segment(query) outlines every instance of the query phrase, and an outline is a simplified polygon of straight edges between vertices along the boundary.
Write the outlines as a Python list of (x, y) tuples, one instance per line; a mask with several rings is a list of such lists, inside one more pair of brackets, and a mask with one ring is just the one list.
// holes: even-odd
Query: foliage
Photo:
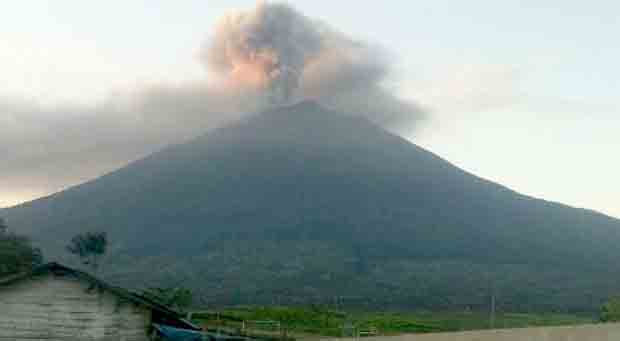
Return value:
[(600, 319), (604, 322), (616, 322), (620, 321), (620, 297), (613, 297), (604, 304), (601, 308), (601, 314)]
[(171, 288), (150, 288), (144, 291), (143, 290), (143, 295), (152, 299), (160, 303), (173, 308), (179, 310), (183, 311), (191, 305), (193, 297), (191, 290), (184, 288), (176, 287)]
[(27, 270), (32, 267), (41, 264), (43, 260), (42, 253), (38, 248), (34, 248), (28, 238), (14, 234), (9, 232), (5, 219), (0, 218), (0, 276), (19, 272)]
[(83, 264), (89, 266), (96, 272), (100, 264), (100, 258), (106, 253), (108, 244), (107, 235), (105, 232), (88, 232), (84, 234), (78, 234), (72, 238), (70, 243), (66, 248), (67, 251), (72, 254), (78, 256)]

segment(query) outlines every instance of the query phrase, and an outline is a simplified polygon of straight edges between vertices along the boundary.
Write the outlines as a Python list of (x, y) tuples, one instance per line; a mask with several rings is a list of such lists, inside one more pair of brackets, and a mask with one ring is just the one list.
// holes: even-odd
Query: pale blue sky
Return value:
[[(319, 18), (347, 34), (383, 46), (391, 52), (395, 61), (394, 75), (388, 85), (403, 96), (417, 100), (433, 112), (428, 122), (409, 138), (463, 168), (524, 193), (577, 206), (592, 208), (620, 218), (620, 161), (617, 155), (620, 144), (620, 105), (616, 102), (620, 89), (620, 45), (616, 36), (620, 30), (620, 3), (613, 1), (538, 0), (502, 1), (481, 0), (459, 1), (300, 1), (288, 2), (310, 17)], [(214, 23), (227, 9), (253, 7), (254, 1), (224, 0), (122, 0), (94, 1), (72, 0), (19, 0), (0, 3), (0, 97), (21, 98), (52, 104), (63, 102), (89, 103), (99, 101), (112, 93), (150, 82), (182, 82), (206, 77), (205, 69), (195, 60), (199, 47), (209, 36)], [(33, 188), (9, 193), (0, 189), (0, 206), (26, 200), (46, 191)]]

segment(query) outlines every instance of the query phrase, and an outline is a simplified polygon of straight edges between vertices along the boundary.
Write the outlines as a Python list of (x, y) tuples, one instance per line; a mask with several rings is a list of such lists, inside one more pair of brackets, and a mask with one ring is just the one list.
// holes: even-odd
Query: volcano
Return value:
[(0, 211), (13, 229), (31, 236), (50, 258), (70, 262), (62, 249), (74, 234), (101, 229), (109, 233), (110, 249), (103, 268), (107, 279), (135, 287), (177, 285), (191, 287), (209, 304), (313, 303), (331, 301), (334, 296), (346, 297), (349, 305), (438, 309), (471, 307), (483, 309), (487, 305), (490, 284), (499, 291), (498, 303), (511, 310), (594, 310), (604, 298), (619, 291), (620, 221), (598, 213), (529, 197), (468, 173), (412, 143), (389, 132), (363, 118), (328, 110), (310, 101), (257, 114), (184, 143), (167, 148), (96, 179), (44, 198)]

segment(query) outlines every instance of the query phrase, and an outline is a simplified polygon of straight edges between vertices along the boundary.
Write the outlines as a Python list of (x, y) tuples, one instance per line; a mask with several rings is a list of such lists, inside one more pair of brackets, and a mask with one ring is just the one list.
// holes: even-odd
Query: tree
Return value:
[(609, 300), (602, 306), (601, 311), (601, 321), (606, 322), (616, 322), (620, 321), (620, 297), (614, 297)]
[(5, 220), (4, 219), (0, 217), (0, 236), (2, 236), (6, 234), (8, 230), (8, 225), (7, 225)]
[(84, 234), (78, 234), (72, 238), (70, 243), (66, 248), (68, 252), (79, 257), (80, 261), (85, 265), (88, 266), (96, 273), (99, 267), (101, 257), (106, 254), (108, 241), (106, 232), (88, 232)]
[(143, 295), (174, 309), (183, 311), (192, 304), (193, 296), (191, 290), (185, 288), (175, 287), (172, 288), (150, 288), (144, 291), (143, 290)]
[(5, 220), (0, 217), (0, 276), (26, 271), (37, 265), (41, 264), (43, 260), (41, 251), (31, 245), (31, 241), (26, 237), (17, 235), (9, 231), (8, 226)]

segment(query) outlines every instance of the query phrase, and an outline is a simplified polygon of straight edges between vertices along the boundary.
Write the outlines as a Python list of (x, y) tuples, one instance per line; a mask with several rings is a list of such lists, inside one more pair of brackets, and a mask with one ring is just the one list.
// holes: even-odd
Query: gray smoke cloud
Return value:
[(320, 53), (323, 47), (324, 33), (319, 31), (316, 24), (290, 7), (283, 4), (259, 3), (254, 10), (232, 12), (222, 18), (216, 26), (214, 39), (210, 43), (205, 52), (206, 63), (209, 68), (234, 82), (266, 88), (274, 101), (284, 103), (293, 96), (299, 85), (305, 66)]
[(247, 113), (254, 112), (263, 107), (258, 102), (259, 96), (251, 92), (228, 92), (203, 84), (188, 84), (180, 87), (152, 87), (110, 98), (106, 102), (91, 106), (67, 105), (44, 107), (28, 102), (0, 98), (0, 207), (34, 196), (50, 193), (93, 178), (118, 168), (131, 161), (145, 156), (170, 144), (178, 143), (241, 118)]
[(47, 194), (95, 177), (173, 143), (178, 143), (253, 113), (267, 110), (273, 106), (311, 99), (340, 112), (363, 116), (392, 130), (408, 129), (424, 118), (424, 112), (414, 104), (394, 96), (382, 84), (390, 74), (390, 60), (382, 49), (355, 40), (301, 14), (287, 5), (262, 2), (253, 9), (228, 13), (216, 25), (213, 38), (205, 44), (200, 59), (213, 77), (210, 81), (191, 83), (178, 86), (154, 86), (110, 97), (105, 102), (90, 106), (66, 105), (45, 108), (33, 103), (0, 97), (0, 207), (11, 203), (15, 193)]
[(308, 18), (286, 4), (261, 2), (254, 9), (232, 12), (223, 17), (216, 25), (214, 39), (208, 43), (202, 54), (205, 65), (234, 88), (243, 87), (262, 89), (273, 104), (284, 104), (302, 99), (311, 99), (341, 111), (365, 116), (376, 122), (395, 128), (399, 125), (410, 124), (421, 118), (421, 110), (412, 103), (399, 99), (388, 93), (382, 88), (381, 83), (390, 73), (390, 60), (382, 49), (351, 38), (330, 28), (327, 24)]

